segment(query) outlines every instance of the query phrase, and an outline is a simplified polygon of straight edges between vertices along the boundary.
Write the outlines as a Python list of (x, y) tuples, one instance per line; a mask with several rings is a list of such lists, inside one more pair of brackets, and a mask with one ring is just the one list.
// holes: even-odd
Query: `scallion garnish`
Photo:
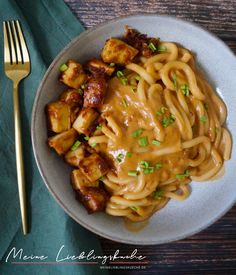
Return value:
[(63, 72), (67, 70), (68, 68), (68, 66), (64, 63), (65, 64), (61, 64), (59, 68), (60, 71)]
[(103, 176), (98, 179), (101, 181), (102, 181), (106, 178)]
[(132, 171), (128, 171), (128, 176), (136, 177), (138, 175), (138, 171), (134, 170), (130, 170)]
[(135, 75), (135, 79), (138, 81), (142, 80), (141, 79), (141, 76), (137, 75), (136, 77)]
[(73, 145), (71, 148), (71, 151), (75, 151), (78, 147), (79, 149), (79, 147), (81, 144), (81, 143), (78, 139)]
[(189, 170), (185, 170), (184, 173), (180, 174), (176, 174), (176, 178), (179, 180), (181, 180), (189, 176)]
[(143, 160), (139, 163), (140, 168), (144, 168), (142, 169), (147, 168), (150, 166), (150, 162)]
[(96, 147), (97, 143), (95, 142), (94, 142), (91, 144), (89, 145), (93, 148)]
[(124, 77), (124, 73), (121, 71), (117, 71), (116, 75), (117, 75), (118, 78)]
[(143, 132), (143, 130), (141, 129), (137, 129), (136, 131), (132, 132), (131, 136), (134, 138), (139, 137)]
[(123, 97), (122, 102), (123, 106), (127, 108), (128, 106), (127, 100), (124, 98)]
[(102, 130), (102, 125), (100, 124), (96, 126), (96, 130)]
[(84, 140), (88, 141), (89, 140), (89, 136), (85, 136), (84, 139)]
[(162, 120), (162, 124), (164, 128), (166, 128), (173, 123), (174, 123), (175, 119), (174, 115), (172, 114), (168, 117), (164, 117)]
[(163, 190), (159, 189), (159, 191), (157, 188), (157, 190), (153, 192), (153, 198), (156, 199), (160, 199), (163, 194)]
[(85, 89), (85, 85), (83, 84), (79, 87), (83, 90)]
[(158, 169), (162, 168), (162, 164), (161, 163), (157, 163), (155, 166), (156, 169)]
[(166, 52), (167, 50), (166, 46), (160, 45), (160, 47), (159, 45), (157, 49), (158, 51), (159, 52)]
[(145, 136), (146, 137), (142, 137), (138, 140), (138, 144), (142, 147), (146, 147), (149, 143), (148, 142), (148, 138)]
[(152, 43), (149, 43), (148, 47), (150, 48), (152, 52), (156, 52), (157, 50), (156, 46), (151, 42)]
[(132, 210), (136, 212), (138, 209), (136, 206), (130, 206), (129, 208)]
[(120, 153), (119, 155), (118, 153), (118, 157), (117, 155), (116, 159), (118, 162), (122, 162), (122, 161), (124, 157), (124, 155)]
[(200, 119), (200, 120), (202, 123), (206, 123), (207, 119), (207, 117), (206, 116), (202, 116)]
[(172, 77), (173, 83), (176, 90), (177, 88), (177, 77), (175, 73), (174, 73)]
[(186, 84), (184, 84), (180, 86), (181, 92), (182, 90), (183, 95), (188, 96), (189, 96), (189, 86)]
[(111, 63), (110, 62), (109, 67), (114, 67), (115, 65), (115, 63)]
[(131, 152), (127, 152), (126, 156), (129, 158), (131, 158), (133, 154)]
[(152, 140), (152, 144), (155, 145), (159, 146), (161, 143), (159, 140)]

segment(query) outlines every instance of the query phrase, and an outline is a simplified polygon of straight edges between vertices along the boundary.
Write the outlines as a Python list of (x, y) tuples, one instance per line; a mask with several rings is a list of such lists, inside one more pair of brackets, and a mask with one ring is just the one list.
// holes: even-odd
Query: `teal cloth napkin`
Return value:
[(31, 74), (20, 84), (20, 100), (22, 119), (23, 142), (28, 201), (28, 209), (31, 227), (30, 234), (23, 236), (21, 226), (15, 163), (14, 132), (13, 125), (12, 83), (5, 75), (3, 69), (3, 39), (2, 26), (0, 32), (0, 150), (0, 270), (0, 274), (22, 274), (26, 275), (41, 274), (106, 274), (96, 265), (43, 264), (37, 265), (21, 265), (10, 262), (19, 261), (19, 253), (15, 260), (11, 255), (7, 264), (6, 259), (12, 248), (23, 249), (22, 255), (48, 256), (45, 261), (54, 262), (59, 249), (64, 245), (60, 258), (70, 255), (78, 255), (82, 252), (88, 252), (95, 249), (95, 255), (103, 255), (97, 237), (85, 229), (68, 217), (51, 196), (43, 183), (38, 171), (33, 155), (30, 134), (31, 111), (37, 88), (48, 66), (61, 49), (72, 39), (83, 31), (83, 28), (62, 0), (5, 0), (0, 0), (0, 25), (5, 20), (19, 19), (21, 21), (29, 50), (31, 59)]

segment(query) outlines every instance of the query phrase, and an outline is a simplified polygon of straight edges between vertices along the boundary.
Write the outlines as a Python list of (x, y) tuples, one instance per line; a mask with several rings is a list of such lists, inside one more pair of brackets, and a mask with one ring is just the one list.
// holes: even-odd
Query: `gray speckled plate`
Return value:
[(166, 41), (177, 41), (197, 54), (198, 63), (205, 71), (210, 82), (226, 103), (228, 108), (228, 115), (227, 124), (233, 137), (236, 138), (236, 117), (235, 113), (236, 103), (236, 61), (234, 55), (223, 42), (211, 34), (195, 25), (171, 17), (150, 15), (137, 15), (113, 20), (85, 32), (72, 41), (54, 60), (47, 71), (38, 90), (33, 109), (32, 124), (32, 138), (35, 157), (41, 174), (50, 192), (65, 211), (76, 221), (88, 229), (104, 237), (120, 242), (135, 244), (159, 244), (185, 238), (202, 230), (217, 220), (229, 210), (235, 202), (236, 198), (235, 169), (236, 152), (234, 146), (231, 160), (225, 163), (225, 173), (223, 177), (214, 181), (203, 183), (192, 183), (192, 192), (189, 198), (183, 202), (170, 201), (166, 207), (152, 217), (148, 225), (141, 232), (135, 233), (127, 231), (121, 218), (112, 217), (102, 213), (92, 215), (88, 215), (86, 211), (75, 199), (74, 193), (69, 183), (70, 174), (70, 168), (64, 163), (63, 159), (59, 157), (49, 149), (46, 143), (47, 138), (46, 121), (44, 109), (46, 104), (51, 101), (56, 100), (65, 87), (58, 80), (58, 66), (71, 58), (78, 59), (81, 63), (94, 56), (98, 56), (106, 39), (112, 36), (122, 36), (125, 24), (127, 24), (151, 36), (157, 36)]

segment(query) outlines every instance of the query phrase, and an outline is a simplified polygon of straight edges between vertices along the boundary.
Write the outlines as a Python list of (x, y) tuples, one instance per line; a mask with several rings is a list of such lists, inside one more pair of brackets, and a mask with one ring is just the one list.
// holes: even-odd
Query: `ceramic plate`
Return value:
[(195, 25), (172, 17), (151, 15), (139, 15), (116, 19), (84, 32), (65, 47), (48, 68), (39, 88), (35, 100), (32, 119), (32, 138), (34, 152), (38, 167), (46, 185), (51, 193), (64, 210), (78, 223), (97, 234), (115, 241), (133, 244), (159, 244), (185, 238), (200, 231), (212, 224), (229, 210), (235, 202), (236, 198), (235, 169), (236, 152), (234, 146), (231, 160), (225, 163), (225, 174), (217, 180), (204, 183), (191, 183), (192, 192), (189, 198), (184, 202), (170, 201), (167, 206), (152, 217), (147, 225), (142, 231), (134, 233), (127, 231), (122, 218), (114, 217), (101, 213), (88, 215), (86, 211), (75, 198), (75, 194), (70, 185), (70, 174), (71, 168), (46, 145), (47, 133), (45, 111), (45, 106), (48, 102), (56, 100), (58, 96), (65, 88), (58, 80), (58, 67), (70, 58), (76, 59), (82, 63), (92, 57), (99, 55), (107, 38), (121, 36), (124, 31), (124, 25), (129, 25), (150, 36), (156, 36), (166, 41), (175, 41), (192, 50), (196, 55), (199, 66), (204, 70), (209, 81), (217, 91), (227, 105), (228, 111), (227, 125), (233, 137), (236, 138), (236, 117), (235, 113), (236, 101), (236, 63), (235, 56), (223, 42), (208, 32)]

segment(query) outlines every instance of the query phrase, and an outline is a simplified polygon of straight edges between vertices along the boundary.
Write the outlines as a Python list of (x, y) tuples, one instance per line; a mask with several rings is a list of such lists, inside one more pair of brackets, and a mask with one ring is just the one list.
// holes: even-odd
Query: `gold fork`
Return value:
[(15, 140), (16, 159), (17, 175), (18, 186), (20, 206), (21, 213), (22, 225), (24, 235), (26, 235), (28, 230), (27, 225), (26, 203), (25, 186), (25, 181), (23, 159), (21, 129), (20, 114), (19, 101), (18, 86), (20, 81), (27, 76), (30, 72), (30, 60), (27, 48), (19, 21), (18, 20), (14, 21), (7, 21), (3, 22), (4, 40), (4, 59), (5, 75), (13, 81), (13, 94), (14, 116)]

